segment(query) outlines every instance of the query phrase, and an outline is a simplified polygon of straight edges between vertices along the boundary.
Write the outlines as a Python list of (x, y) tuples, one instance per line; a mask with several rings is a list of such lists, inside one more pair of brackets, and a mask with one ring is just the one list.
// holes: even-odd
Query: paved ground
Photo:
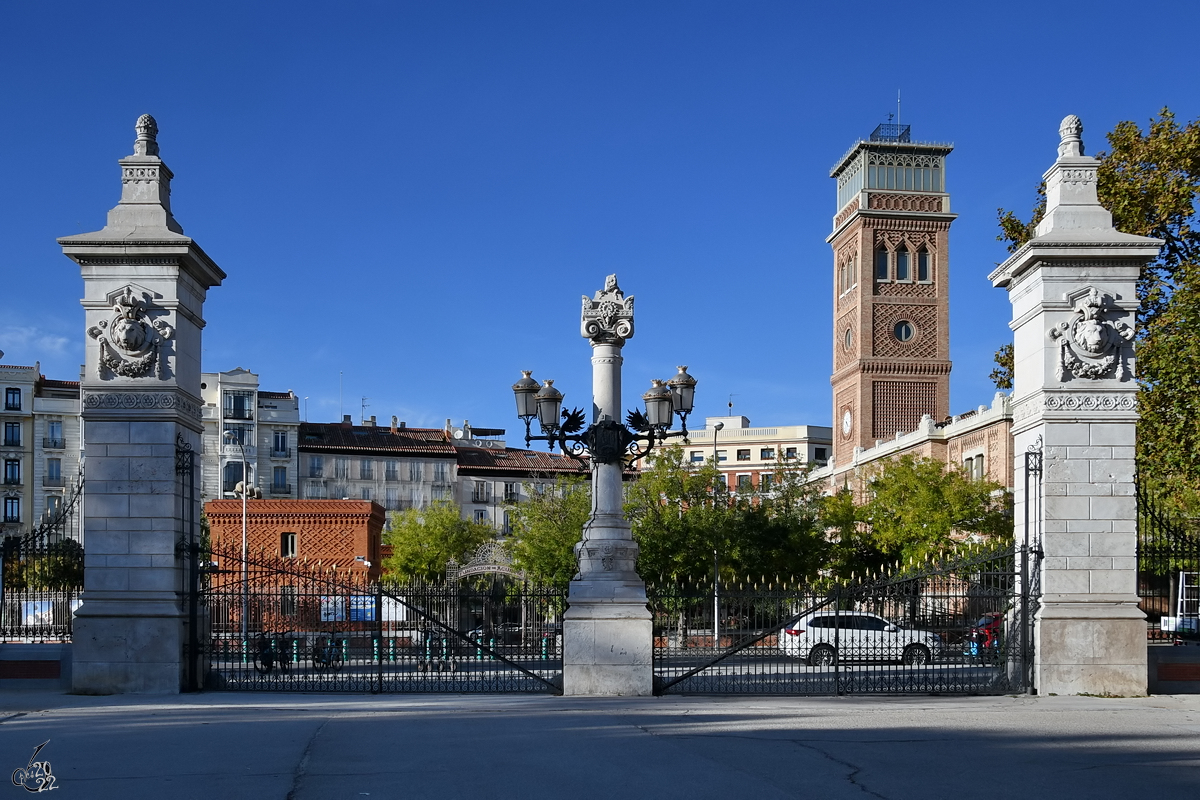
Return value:
[[(1196, 797), (1200, 792), (1200, 696), (1111, 699), (1079, 697), (1007, 698), (665, 698), (626, 700), (594, 700), (540, 696), (362, 696), (213, 693), (167, 698), (95, 697), (15, 692), (0, 694), (0, 776), (27, 764), (37, 744), (50, 740), (37, 758), (49, 761), (61, 792), (55, 798), (235, 798), (313, 800), (372, 798), (755, 798), (1065, 798)], [(29, 796), (14, 786), (0, 796)]]

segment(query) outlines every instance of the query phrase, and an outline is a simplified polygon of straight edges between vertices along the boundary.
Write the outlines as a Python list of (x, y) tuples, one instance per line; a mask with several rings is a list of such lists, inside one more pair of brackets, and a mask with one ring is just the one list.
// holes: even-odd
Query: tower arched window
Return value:
[(896, 252), (896, 281), (907, 281), (911, 280), (910, 273), (910, 260), (908, 250), (902, 245)]
[(885, 281), (889, 280), (889, 254), (886, 248), (881, 247), (876, 251), (875, 258), (875, 269), (876, 279), (880, 281)]
[(931, 279), (930, 260), (930, 254), (926, 248), (922, 247), (917, 254), (917, 282), (929, 282)]

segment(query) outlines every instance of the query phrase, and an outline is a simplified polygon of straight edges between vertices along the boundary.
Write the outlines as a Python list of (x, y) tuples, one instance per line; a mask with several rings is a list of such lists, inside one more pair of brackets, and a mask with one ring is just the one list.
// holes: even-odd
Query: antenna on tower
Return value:
[(365, 412), (369, 406), (368, 402), (369, 398), (364, 395), (361, 400), (360, 425), (365, 425), (365, 421), (366, 417)]
[(897, 103), (896, 122), (898, 126), (902, 124), (901, 113), (901, 91), (902, 90), (898, 89), (897, 94)]

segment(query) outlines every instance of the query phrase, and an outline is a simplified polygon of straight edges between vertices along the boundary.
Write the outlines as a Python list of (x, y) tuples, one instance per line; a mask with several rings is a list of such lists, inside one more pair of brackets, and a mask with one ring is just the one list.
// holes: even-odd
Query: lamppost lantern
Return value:
[(537, 415), (537, 403), (536, 398), (539, 388), (538, 382), (531, 377), (533, 371), (522, 371), (523, 377), (512, 386), (517, 406), (518, 417), (525, 421)]
[[(686, 421), (693, 408), (696, 380), (683, 365), (669, 381), (653, 379), (651, 388), (643, 396), (645, 411), (629, 411), (623, 425), (619, 418), (620, 360), (610, 361), (606, 355), (594, 377), (594, 408), (601, 409), (593, 415), (593, 424), (585, 429), (585, 412), (580, 409), (563, 412), (563, 393), (553, 386), (553, 380), (544, 380), (540, 389), (531, 371), (522, 370), (523, 377), (512, 386), (517, 407), (517, 415), (526, 425), (526, 445), (535, 440), (547, 441), (552, 450), (556, 444), (564, 454), (581, 460), (586, 453), (594, 463), (622, 463), (631, 466), (668, 438), (687, 435)], [(609, 276), (605, 288), (592, 299), (585, 296), (581, 332), (596, 347), (612, 348), (615, 354), (633, 334), (633, 296), (626, 297), (617, 285), (615, 276)], [(542, 435), (531, 434), (531, 423), (534, 417), (538, 419)], [(681, 424), (679, 431), (669, 430), (677, 415)], [(597, 401), (602, 394), (606, 402)]]
[(674, 411), (673, 391), (661, 380), (653, 379), (651, 388), (641, 396), (645, 404), (647, 421), (651, 427), (665, 429), (670, 427), (673, 421)]
[(678, 373), (667, 382), (671, 389), (675, 413), (679, 414), (686, 425), (686, 417), (693, 409), (696, 379), (687, 373), (688, 366), (682, 365), (677, 367)]
[(559, 419), (564, 395), (554, 387), (552, 379), (547, 379), (535, 395), (538, 419), (543, 431), (547, 433), (553, 433), (559, 426)]

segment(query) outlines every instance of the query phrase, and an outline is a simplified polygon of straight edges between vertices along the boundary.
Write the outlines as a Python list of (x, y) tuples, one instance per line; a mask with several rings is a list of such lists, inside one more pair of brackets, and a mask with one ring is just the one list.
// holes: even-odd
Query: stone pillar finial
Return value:
[(1058, 153), (1060, 157), (1080, 157), (1085, 155), (1082, 140), (1083, 125), (1078, 116), (1072, 114), (1065, 117), (1059, 127), (1060, 141)]
[(159, 147), (157, 141), (158, 126), (155, 119), (150, 114), (143, 114), (138, 119), (135, 125), (137, 136), (134, 146), (134, 154), (140, 156), (159, 156)]

